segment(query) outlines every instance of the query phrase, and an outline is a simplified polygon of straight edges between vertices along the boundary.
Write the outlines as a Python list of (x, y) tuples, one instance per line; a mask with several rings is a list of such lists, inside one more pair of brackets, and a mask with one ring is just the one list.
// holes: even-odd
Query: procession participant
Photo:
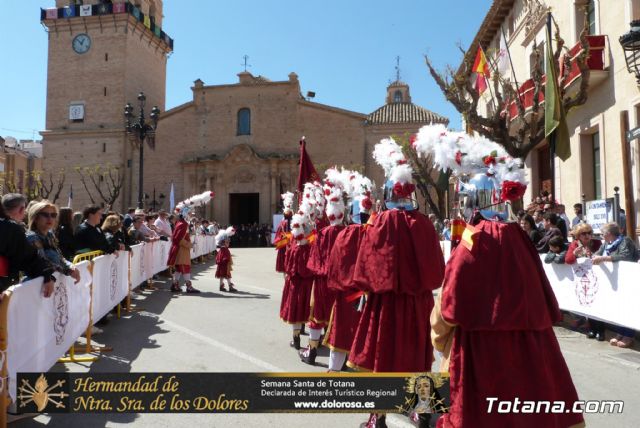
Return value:
[(275, 235), (274, 244), (277, 252), (276, 263), (276, 272), (285, 273), (285, 253), (290, 240), (291, 234), (290, 225), (293, 212), (292, 207), (294, 194), (290, 192), (287, 192), (281, 195), (283, 202), (284, 209), (283, 210), (284, 219), (279, 222)]
[[(443, 352), (441, 371), (450, 371), (451, 407), (438, 421), (438, 427), (494, 427), (498, 426), (531, 427), (583, 427), (583, 416), (577, 413), (527, 412), (500, 413), (495, 407), (490, 411), (489, 399), (494, 398), (501, 402), (563, 402), (567, 409), (573, 408), (578, 397), (553, 330), (553, 324), (562, 319), (556, 298), (546, 276), (540, 259), (527, 234), (515, 223), (487, 220), (486, 211), (478, 208), (447, 264), (443, 287), (431, 317), (433, 342), (437, 350)], [(519, 166), (520, 161), (509, 157), (502, 147), (486, 139), (447, 131), (442, 125), (421, 128), (415, 147), (423, 156), (439, 153), (437, 165), (443, 170), (452, 170), (454, 175), (473, 174), (493, 177), (501, 202), (519, 200), (526, 189), (523, 170)], [(461, 158), (454, 153), (465, 153)]]
[(215, 277), (220, 279), (219, 290), (225, 292), (228, 290), (224, 287), (224, 281), (226, 278), (230, 292), (237, 292), (231, 280), (231, 273), (233, 262), (231, 253), (229, 248), (231, 237), (235, 234), (235, 230), (232, 226), (226, 229), (220, 230), (215, 237), (218, 252), (216, 256), (216, 261), (217, 267)]
[(314, 209), (310, 201), (303, 200), (297, 213), (292, 216), (291, 225), (292, 241), (287, 247), (285, 259), (285, 284), (283, 290), (280, 311), (280, 319), (292, 326), (293, 336), (290, 346), (298, 350), (300, 349), (300, 331), (304, 323), (308, 321), (310, 313), (310, 303), (313, 281), (313, 272), (307, 268), (310, 249), (309, 241), (315, 226), (310, 214)]
[(364, 188), (360, 194), (353, 198), (352, 207), (353, 214), (351, 218), (354, 223), (347, 226), (336, 236), (334, 245), (330, 253), (327, 268), (328, 273), (327, 278), (328, 286), (336, 295), (331, 312), (331, 316), (324, 342), (330, 349), (328, 372), (337, 372), (342, 370), (351, 347), (361, 312), (358, 311), (358, 304), (364, 294), (353, 286), (353, 273), (360, 240), (364, 226), (370, 218), (370, 214), (373, 204), (371, 197), (371, 191), (373, 184), (364, 176), (359, 187)]
[[(318, 186), (313, 189), (305, 187), (305, 198), (312, 189), (316, 195), (317, 206), (321, 209), (326, 205), (326, 216), (330, 226), (319, 229), (314, 242), (311, 246), (310, 254), (307, 266), (314, 274), (314, 279), (309, 329), (309, 344), (300, 354), (301, 361), (314, 366), (322, 330), (328, 324), (335, 295), (327, 286), (327, 278), (328, 258), (338, 233), (344, 228), (345, 206), (343, 199), (343, 193), (342, 174), (334, 167), (325, 172), (325, 177), (323, 189)], [(318, 203), (326, 199), (326, 204)]]
[(392, 139), (385, 139), (375, 146), (373, 155), (376, 162), (384, 168), (388, 180), (385, 186), (387, 211), (380, 213), (362, 236), (355, 265), (353, 280), (356, 286), (368, 294), (349, 355), (348, 366), (378, 372), (410, 372), (429, 371), (433, 360), (433, 352), (430, 340), (430, 327), (428, 318), (433, 305), (433, 290), (440, 287), (444, 271), (444, 261), (437, 234), (428, 218), (416, 210), (411, 199), (415, 187), (412, 183), (412, 169), (408, 164), (400, 146)]
[(199, 293), (200, 291), (194, 288), (191, 281), (191, 263), (190, 250), (192, 245), (189, 233), (189, 226), (185, 218), (188, 208), (183, 208), (179, 216), (172, 234), (172, 242), (168, 258), (167, 265), (175, 268), (171, 290), (173, 292), (180, 292), (180, 276), (184, 278), (187, 293)]

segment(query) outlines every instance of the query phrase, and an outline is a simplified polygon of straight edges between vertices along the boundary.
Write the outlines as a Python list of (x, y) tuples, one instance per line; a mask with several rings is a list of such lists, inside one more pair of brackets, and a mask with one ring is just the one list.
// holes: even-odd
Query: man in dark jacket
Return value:
[(18, 282), (20, 270), (32, 278), (44, 276), (43, 291), (44, 297), (50, 297), (54, 289), (55, 278), (53, 277), (54, 269), (47, 260), (39, 256), (35, 248), (27, 242), (24, 228), (16, 222), (24, 219), (26, 204), (26, 198), (19, 194), (7, 194), (2, 199), (0, 207), (0, 293), (10, 286)]
[(74, 237), (78, 254), (87, 252), (100, 250), (107, 254), (114, 253), (117, 249), (114, 245), (110, 245), (99, 226), (102, 215), (102, 209), (96, 205), (89, 205), (84, 208), (83, 212), (84, 222), (78, 226), (75, 232)]

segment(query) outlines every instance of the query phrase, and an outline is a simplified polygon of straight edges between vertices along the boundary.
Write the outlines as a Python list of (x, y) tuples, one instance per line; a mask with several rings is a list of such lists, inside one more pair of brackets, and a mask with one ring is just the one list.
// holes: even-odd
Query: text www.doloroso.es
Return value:
[(294, 408), (299, 409), (375, 409), (375, 402), (354, 402), (346, 401), (328, 400), (324, 400), (321, 402), (314, 401), (310, 402), (306, 401), (298, 402), (294, 402)]
[(488, 407), (488, 413), (546, 413), (623, 413), (624, 402), (620, 400), (595, 400), (587, 401), (579, 400), (574, 402), (573, 405), (565, 403), (564, 401), (537, 401), (521, 400), (517, 398), (510, 400), (500, 400), (496, 397), (487, 397)]

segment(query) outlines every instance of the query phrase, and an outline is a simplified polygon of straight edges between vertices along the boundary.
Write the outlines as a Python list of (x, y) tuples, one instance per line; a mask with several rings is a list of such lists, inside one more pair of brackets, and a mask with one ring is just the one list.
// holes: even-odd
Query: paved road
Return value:
[[(274, 272), (275, 252), (271, 249), (234, 249), (234, 281), (240, 294), (219, 293), (211, 262), (194, 266), (194, 285), (203, 291), (198, 295), (175, 295), (167, 291), (169, 284), (160, 282), (160, 290), (142, 295), (135, 301), (137, 306), (145, 310), (119, 319), (112, 318), (103, 335), (95, 336), (96, 342), (110, 345), (115, 349), (92, 364), (58, 364), (52, 370), (78, 372), (200, 372), (327, 371), (328, 351), (322, 349), (316, 368), (299, 363), (295, 353), (288, 345), (292, 330), (280, 321), (278, 316), (283, 277)], [(600, 427), (635, 428), (640, 424), (640, 352), (633, 350), (623, 350), (585, 339), (583, 335), (558, 327), (556, 331), (581, 399), (625, 399), (625, 409), (622, 415), (587, 415), (588, 426)], [(278, 414), (235, 415), (169, 414), (105, 414), (101, 415), (43, 415), (13, 423), (10, 427), (114, 427), (126, 424), (144, 427), (225, 427), (234, 426), (253, 427), (278, 426), (316, 428), (358, 426), (366, 417), (361, 414), (318, 415)], [(411, 426), (395, 415), (389, 422), (393, 426)]]

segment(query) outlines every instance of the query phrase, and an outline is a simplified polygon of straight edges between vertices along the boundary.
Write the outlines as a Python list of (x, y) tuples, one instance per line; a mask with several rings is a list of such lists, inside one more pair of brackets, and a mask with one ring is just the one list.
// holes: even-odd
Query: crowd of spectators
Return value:
[(242, 224), (234, 227), (236, 231), (235, 235), (232, 236), (231, 241), (231, 247), (266, 247), (271, 245), (271, 237), (272, 229), (270, 225), (266, 224), (259, 225), (257, 222), (252, 224)]

